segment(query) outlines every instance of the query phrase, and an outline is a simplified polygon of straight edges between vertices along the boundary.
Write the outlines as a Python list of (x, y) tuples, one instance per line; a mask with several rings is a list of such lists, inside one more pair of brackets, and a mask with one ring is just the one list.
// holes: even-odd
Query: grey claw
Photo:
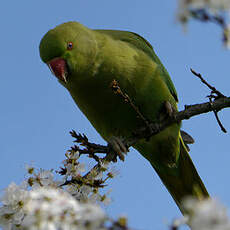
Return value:
[(122, 141), (122, 139), (118, 137), (112, 136), (109, 141), (109, 145), (110, 145), (112, 149), (116, 154), (119, 158), (120, 160), (124, 161), (124, 153), (125, 155), (128, 151), (128, 150)]

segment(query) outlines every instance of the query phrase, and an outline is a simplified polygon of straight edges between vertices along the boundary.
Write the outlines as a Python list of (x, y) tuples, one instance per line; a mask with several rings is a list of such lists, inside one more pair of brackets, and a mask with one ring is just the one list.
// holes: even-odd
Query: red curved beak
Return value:
[(47, 63), (49, 68), (50, 68), (51, 72), (60, 80), (65, 82), (66, 84), (67, 82), (67, 66), (66, 61), (62, 58), (55, 58), (53, 59)]

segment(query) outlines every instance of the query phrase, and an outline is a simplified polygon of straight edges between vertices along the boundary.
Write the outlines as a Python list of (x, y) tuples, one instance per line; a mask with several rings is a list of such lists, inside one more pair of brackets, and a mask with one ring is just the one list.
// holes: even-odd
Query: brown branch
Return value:
[[(169, 126), (174, 123), (179, 123), (183, 120), (188, 119), (195, 116), (213, 111), (220, 126), (222, 131), (226, 132), (218, 117), (217, 113), (222, 109), (230, 107), (230, 97), (226, 97), (207, 82), (203, 78), (200, 74), (191, 69), (192, 73), (196, 76), (200, 78), (203, 83), (209, 87), (212, 91), (210, 97), (209, 95), (210, 102), (186, 106), (184, 110), (178, 112), (174, 112), (173, 116), (169, 116), (162, 121), (161, 122), (151, 123), (143, 116), (127, 94), (122, 91), (119, 86), (117, 81), (115, 80), (112, 82), (111, 87), (114, 92), (115, 93), (120, 95), (124, 101), (131, 105), (138, 115), (144, 122), (146, 126), (134, 131), (134, 135), (126, 139), (123, 144), (128, 147), (134, 145), (141, 139), (148, 139), (153, 136), (157, 134)], [(71, 135), (76, 138), (76, 142), (83, 146), (87, 147), (82, 150), (76, 146), (72, 147), (72, 150), (76, 149), (81, 154), (87, 154), (98, 162), (88, 173), (83, 176), (83, 178), (87, 179), (91, 177), (91, 175), (99, 174), (100, 173), (104, 163), (113, 161), (116, 156), (113, 150), (109, 145), (105, 146), (89, 142), (87, 137), (84, 135), (78, 134), (74, 131), (70, 131)], [(107, 155), (102, 158), (97, 157), (94, 153), (104, 153)], [(215, 99), (212, 101), (213, 97)]]
[(140, 138), (141, 137), (145, 138), (147, 134), (148, 135), (152, 136), (157, 134), (161, 131), (163, 130), (170, 125), (174, 123), (178, 123), (183, 120), (185, 120), (198, 115), (210, 112), (214, 110), (218, 112), (219, 111), (225, 108), (230, 107), (230, 97), (226, 97), (222, 98), (219, 98), (212, 102), (212, 106), (209, 102), (198, 104), (192, 105), (188, 107), (187, 107), (182, 111), (176, 112), (173, 117), (168, 118), (163, 121), (164, 122), (150, 124), (151, 128), (151, 133), (146, 133), (147, 130), (143, 128), (137, 131), (138, 135), (138, 138), (130, 138), (126, 144), (130, 146), (136, 143)]
[[(198, 115), (214, 111), (218, 112), (223, 109), (226, 108), (230, 107), (230, 97), (226, 97), (222, 98), (222, 97), (213, 101), (211, 105), (210, 102), (209, 102), (198, 104), (188, 106), (183, 110), (175, 113), (174, 116), (168, 118), (164, 120), (160, 123), (153, 123), (149, 124), (151, 128), (150, 130), (148, 127), (144, 127), (136, 131), (135, 130), (135, 135), (127, 139), (124, 143), (126, 145), (130, 147), (131, 146), (135, 144), (142, 138), (148, 138), (157, 134), (169, 126), (174, 123), (178, 123), (182, 121)], [(107, 162), (111, 162), (114, 158), (111, 154), (107, 154), (111, 152), (111, 148), (107, 145), (108, 146), (99, 145), (92, 143), (90, 143), (91, 146), (95, 146), (95, 150), (91, 150), (95, 153), (97, 152), (97, 149), (100, 149), (100, 153), (104, 153), (107, 155), (103, 158), (99, 160), (101, 161), (95, 165), (92, 170), (85, 175), (84, 178), (86, 178), (90, 177), (91, 173), (99, 173), (103, 163)]]
[[(230, 107), (230, 97), (226, 97), (222, 98), (217, 99), (210, 104), (210, 102), (203, 103), (199, 104), (191, 105), (183, 110), (175, 113), (173, 117), (170, 117), (166, 119), (160, 123), (154, 123), (150, 124), (150, 130), (149, 127), (144, 127), (136, 131), (135, 132), (135, 136), (128, 138), (124, 143), (125, 145), (129, 147), (137, 143), (139, 139), (144, 138), (148, 138), (157, 134), (169, 126), (174, 123), (178, 123), (182, 121), (201, 114), (206, 113), (213, 111), (217, 112), (225, 108)], [(104, 146), (100, 145), (101, 154), (102, 153), (108, 154), (103, 158), (102, 157), (101, 162), (94, 166), (93, 169), (84, 176), (86, 178), (90, 177), (91, 173), (99, 173), (101, 168), (102, 163), (112, 161), (115, 157), (110, 154), (111, 150), (108, 146)]]

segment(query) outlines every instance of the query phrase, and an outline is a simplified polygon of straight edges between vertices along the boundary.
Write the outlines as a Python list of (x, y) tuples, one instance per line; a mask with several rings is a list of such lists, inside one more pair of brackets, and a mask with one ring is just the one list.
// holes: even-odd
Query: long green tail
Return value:
[(193, 197), (199, 200), (201, 200), (209, 197), (209, 195), (196, 169), (191, 159), (183, 142), (182, 138), (180, 138), (180, 155), (178, 161), (178, 171), (177, 175), (171, 175), (158, 170), (154, 167), (157, 172), (159, 176), (170, 193), (177, 204), (182, 213), (185, 214), (186, 212), (187, 211), (183, 209), (182, 201), (183, 201), (185, 197)]

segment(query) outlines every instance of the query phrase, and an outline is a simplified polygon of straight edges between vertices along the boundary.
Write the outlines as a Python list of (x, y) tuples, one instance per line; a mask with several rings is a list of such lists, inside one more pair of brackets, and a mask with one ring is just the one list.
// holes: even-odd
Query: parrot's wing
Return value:
[(135, 33), (126, 31), (110, 30), (95, 30), (95, 31), (106, 34), (112, 37), (113, 39), (122, 41), (126, 42), (130, 44), (136, 48), (141, 50), (147, 54), (155, 63), (157, 63), (162, 72), (161, 76), (164, 81), (172, 94), (176, 101), (178, 101), (178, 98), (176, 90), (170, 77), (167, 71), (154, 51), (153, 48), (149, 42), (141, 36)]

